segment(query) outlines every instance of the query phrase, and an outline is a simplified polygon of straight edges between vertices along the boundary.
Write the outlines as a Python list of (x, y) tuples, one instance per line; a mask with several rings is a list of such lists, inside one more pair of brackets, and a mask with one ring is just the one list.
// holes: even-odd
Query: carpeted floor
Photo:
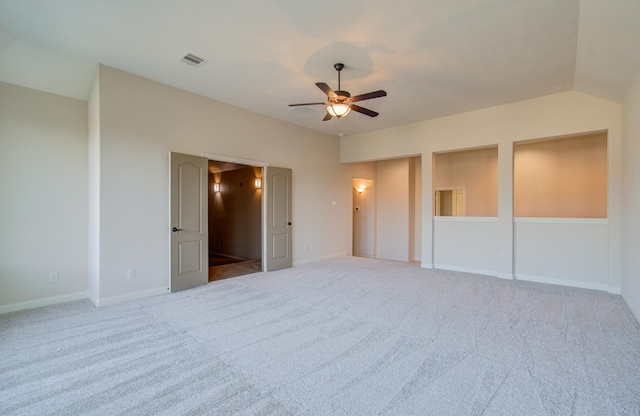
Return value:
[(620, 297), (606, 293), (424, 269), (410, 265), (360, 258), (346, 257), (269, 273), (259, 273), (218, 281), (195, 289), (96, 309), (86, 300), (0, 316), (0, 415), (22, 415), (394, 415), (640, 415), (640, 329)]

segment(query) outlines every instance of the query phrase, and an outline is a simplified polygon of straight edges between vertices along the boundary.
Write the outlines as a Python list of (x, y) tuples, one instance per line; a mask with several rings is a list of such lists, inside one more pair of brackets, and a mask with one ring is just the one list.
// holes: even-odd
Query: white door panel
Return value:
[(270, 167), (266, 167), (267, 202), (266, 206), (267, 230), (266, 270), (271, 271), (291, 267), (292, 265), (292, 225), (291, 218), (292, 196), (292, 173), (291, 169)]
[(172, 152), (170, 156), (171, 160), (171, 292), (187, 289), (208, 283), (208, 197), (207, 193), (208, 181), (208, 163), (206, 158)]

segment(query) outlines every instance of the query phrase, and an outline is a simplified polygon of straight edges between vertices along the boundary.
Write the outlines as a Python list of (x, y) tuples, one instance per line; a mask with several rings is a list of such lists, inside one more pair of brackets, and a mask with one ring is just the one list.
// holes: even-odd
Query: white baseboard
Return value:
[(432, 263), (426, 263), (422, 262), (420, 265), (421, 268), (429, 269), (433, 269), (434, 268)]
[(93, 295), (88, 291), (87, 294), (87, 299), (95, 306), (97, 306), (98, 300), (99, 302), (99, 297), (97, 297)]
[(497, 275), (497, 277), (502, 279), (509, 280), (514, 280), (515, 278), (513, 274), (511, 273), (502, 273), (498, 272)]
[(88, 292), (79, 292), (77, 293), (50, 297), (28, 301), (4, 305), (0, 305), (0, 314), (13, 312), (46, 306), (62, 303), (86, 299), (88, 298)]
[(514, 279), (518, 280), (534, 282), (541, 283), (557, 285), (587, 289), (603, 291), (608, 291), (609, 287), (605, 284), (602, 284), (587, 282), (570, 280), (530, 275), (516, 274)]
[(621, 297), (627, 308), (631, 313), (634, 318), (639, 325), (640, 323), (640, 314), (637, 314), (635, 310), (631, 308), (624, 295), (621, 295)]
[(607, 289), (608, 293), (612, 294), (621, 295), (621, 287), (613, 287), (609, 286)]
[(115, 296), (97, 299), (90, 299), (96, 307), (106, 306), (128, 301), (134, 300), (170, 293), (170, 288), (166, 287), (159, 288), (143, 291)]
[(341, 252), (335, 253), (328, 255), (314, 258), (297, 261), (293, 262), (293, 266), (298, 266), (302, 265), (316, 262), (326, 260), (342, 257), (344, 257), (347, 255), (345, 251)]
[(434, 264), (434, 268), (437, 269), (453, 271), (468, 273), (475, 274), (497, 277), (498, 274), (496, 270), (488, 270), (472, 268), (447, 265), (438, 264)]
[(380, 260), (394, 261), (399, 262), (407, 263), (410, 261), (408, 257), (407, 258), (403, 258), (387, 256), (383, 256), (377, 255), (376, 258)]

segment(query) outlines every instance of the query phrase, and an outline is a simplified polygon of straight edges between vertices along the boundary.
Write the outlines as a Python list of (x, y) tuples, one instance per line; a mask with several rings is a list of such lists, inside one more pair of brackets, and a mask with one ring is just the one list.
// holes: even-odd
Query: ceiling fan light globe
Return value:
[(350, 106), (346, 104), (334, 104), (327, 106), (327, 111), (331, 116), (335, 117), (340, 118), (347, 115), (351, 110)]

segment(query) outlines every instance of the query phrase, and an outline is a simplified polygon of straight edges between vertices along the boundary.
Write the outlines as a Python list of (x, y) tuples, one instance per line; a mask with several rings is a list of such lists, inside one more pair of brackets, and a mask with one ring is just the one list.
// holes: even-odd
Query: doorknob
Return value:
[(290, 222), (288, 222), (288, 226), (291, 226), (293, 224)]
[(172, 232), (176, 232), (183, 231), (183, 230), (184, 229), (180, 228), (173, 227), (172, 230)]

